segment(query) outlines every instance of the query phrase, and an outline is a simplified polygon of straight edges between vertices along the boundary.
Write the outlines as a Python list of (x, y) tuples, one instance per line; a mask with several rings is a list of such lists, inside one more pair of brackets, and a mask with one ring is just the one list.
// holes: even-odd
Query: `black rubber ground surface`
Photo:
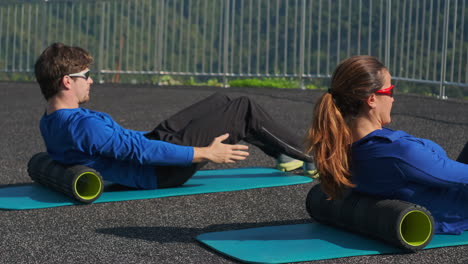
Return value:
[[(207, 232), (286, 224), (305, 223), (311, 221), (305, 209), (305, 198), (313, 183), (293, 186), (135, 201), (121, 202), (21, 211), (0, 211), (0, 263), (236, 263), (231, 259), (227, 258), (199, 244), (195, 239), (197, 235)], [(163, 87), (119, 85), (106, 84), (92, 86), (91, 101), (84, 107), (109, 113), (118, 122), (125, 127), (137, 130), (150, 130), (160, 121), (186, 106), (215, 92), (224, 92), (234, 96), (248, 95), (255, 99), (267, 109), (275, 119), (294, 130), (299, 135), (304, 135), (311, 118), (313, 104), (322, 93), (317, 91), (270, 89), (231, 89), (195, 87)], [(0, 83), (0, 188), (7, 185), (30, 182), (26, 169), (27, 162), (34, 153), (45, 150), (38, 128), (38, 121), (44, 110), (45, 103), (36, 84), (32, 83)], [(452, 159), (456, 157), (468, 139), (468, 102), (444, 100), (408, 95), (396, 95), (393, 111), (393, 121), (390, 128), (403, 130), (418, 137), (428, 138), (440, 144)], [(460, 246), (426, 250), (413, 254), (364, 256), (318, 261), (312, 263), (468, 263), (468, 247)], [(232, 166), (223, 167), (274, 166), (274, 160), (252, 147), (250, 159)], [(221, 168), (221, 166), (208, 165), (207, 169)], [(269, 254), (260, 250), (259, 254)]]

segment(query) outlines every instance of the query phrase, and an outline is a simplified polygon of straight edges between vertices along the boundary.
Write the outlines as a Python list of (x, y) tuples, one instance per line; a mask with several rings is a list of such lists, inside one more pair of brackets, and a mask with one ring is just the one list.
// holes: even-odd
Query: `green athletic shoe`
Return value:
[(310, 162), (311, 163), (304, 163), (303, 168), (303, 172), (305, 176), (311, 177), (315, 179), (319, 178), (319, 176), (318, 171), (317, 171), (314, 163)]
[(286, 155), (282, 154), (277, 158), (277, 161), (276, 168), (281, 171), (291, 171), (299, 168), (303, 166), (304, 162), (290, 157)]

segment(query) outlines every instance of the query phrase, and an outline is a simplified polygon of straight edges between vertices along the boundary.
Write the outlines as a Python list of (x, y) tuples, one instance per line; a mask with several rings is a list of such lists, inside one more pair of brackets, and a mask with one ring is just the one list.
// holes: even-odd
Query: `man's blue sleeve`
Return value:
[(400, 140), (401, 154), (402, 156), (399, 163), (397, 164), (408, 180), (412, 180), (423, 184), (441, 187), (443, 186), (450, 187), (459, 186), (464, 186), (468, 184), (468, 164), (461, 163), (448, 158), (445, 152), (440, 146), (428, 140), (413, 138), (408, 138)]
[(74, 131), (74, 136), (77, 149), (92, 156), (102, 156), (119, 160), (133, 161), (140, 164), (151, 165), (188, 165), (192, 163), (194, 151), (193, 147), (181, 146), (157, 140), (149, 140), (141, 133), (122, 128), (116, 123), (110, 120), (105, 120), (95, 117), (86, 117), (79, 121)]

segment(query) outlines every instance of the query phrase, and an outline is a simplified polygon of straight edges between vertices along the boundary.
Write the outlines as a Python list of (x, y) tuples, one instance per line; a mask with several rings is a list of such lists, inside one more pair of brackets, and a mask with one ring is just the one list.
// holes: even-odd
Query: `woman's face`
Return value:
[(393, 101), (394, 103), (393, 93), (390, 92), (388, 88), (392, 87), (391, 80), (391, 75), (385, 68), (382, 72), (384, 80), (384, 84), (379, 91), (386, 91), (381, 93), (377, 92), (375, 93), (376, 97), (377, 109), (378, 115), (382, 126), (389, 124), (391, 121), (391, 112)]

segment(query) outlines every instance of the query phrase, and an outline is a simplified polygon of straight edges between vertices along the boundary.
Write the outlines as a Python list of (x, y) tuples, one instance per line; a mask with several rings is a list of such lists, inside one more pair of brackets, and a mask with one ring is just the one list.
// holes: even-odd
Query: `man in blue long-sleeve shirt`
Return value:
[(47, 102), (47, 108), (40, 122), (40, 128), (48, 152), (54, 160), (67, 164), (82, 164), (98, 170), (105, 180), (136, 188), (149, 189), (171, 187), (183, 184), (199, 169), (207, 162), (230, 163), (245, 159), (248, 155), (248, 146), (236, 144), (239, 140), (244, 140), (258, 147), (270, 156), (277, 157), (283, 154), (304, 161), (312, 162), (312, 158), (302, 152), (301, 139), (277, 125), (261, 107), (247, 97), (232, 99), (224, 95), (216, 94), (185, 109), (160, 124), (150, 133), (125, 129), (118, 124), (107, 114), (79, 107), (89, 100), (89, 88), (93, 83), (90, 73), (89, 67), (93, 60), (88, 52), (78, 47), (70, 47), (60, 43), (56, 43), (45, 49), (35, 64), (36, 79)]

